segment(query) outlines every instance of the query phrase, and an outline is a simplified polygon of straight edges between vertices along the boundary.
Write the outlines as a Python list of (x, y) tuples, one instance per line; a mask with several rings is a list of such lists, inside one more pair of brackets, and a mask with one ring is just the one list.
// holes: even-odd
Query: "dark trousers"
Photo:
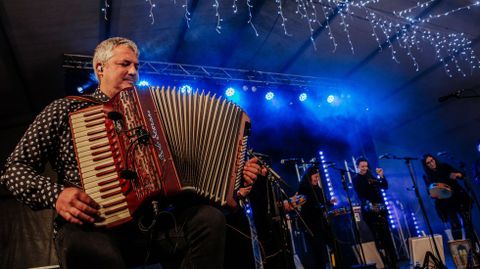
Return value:
[(327, 245), (324, 240), (324, 239), (320, 237), (323, 235), (317, 235), (313, 236), (306, 234), (306, 238), (308, 243), (311, 248), (311, 252), (310, 253), (313, 257), (315, 262), (315, 266), (313, 268), (323, 269), (326, 268), (328, 261), (328, 256)]
[(373, 235), (377, 249), (383, 249), (385, 253), (385, 256), (379, 251), (385, 266), (385, 268), (396, 268), (397, 258), (395, 248), (392, 237), (390, 231), (387, 217), (386, 213), (382, 212), (376, 212), (372, 211), (370, 212), (365, 212), (363, 215), (364, 219)]
[(67, 223), (59, 227), (55, 239), (57, 253), (62, 268), (124, 268), (152, 263), (161, 262), (163, 268), (222, 268), (224, 256), (225, 232), (225, 218), (222, 212), (213, 207), (205, 205), (198, 205), (174, 211), (161, 213), (153, 232), (140, 232), (136, 222), (132, 222), (113, 229), (101, 229), (85, 225), (81, 226)]
[(457, 194), (448, 199), (438, 199), (435, 201), (435, 205), (437, 212), (443, 223), (449, 223), (451, 227), (452, 235), (455, 240), (462, 239), (462, 224), (460, 221), (461, 217), (465, 230), (467, 239), (473, 239), (473, 229), (471, 221), (470, 211), (471, 207), (471, 202), (469, 196), (465, 192), (461, 192), (461, 194)]

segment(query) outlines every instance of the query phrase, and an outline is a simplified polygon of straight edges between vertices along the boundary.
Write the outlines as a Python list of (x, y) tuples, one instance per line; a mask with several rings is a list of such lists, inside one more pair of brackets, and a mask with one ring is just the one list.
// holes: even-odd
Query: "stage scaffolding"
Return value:
[[(305, 89), (314, 89), (319, 87), (334, 87), (340, 85), (344, 85), (346, 81), (343, 80), (319, 77), (277, 73), (261, 71), (205, 66), (154, 61), (140, 61), (139, 65), (139, 69), (142, 74), (189, 80), (209, 80), (229, 82), (238, 82), (258, 86), (292, 86), (292, 88)], [(67, 69), (93, 70), (92, 65), (92, 56), (76, 54), (64, 54), (63, 67)]]

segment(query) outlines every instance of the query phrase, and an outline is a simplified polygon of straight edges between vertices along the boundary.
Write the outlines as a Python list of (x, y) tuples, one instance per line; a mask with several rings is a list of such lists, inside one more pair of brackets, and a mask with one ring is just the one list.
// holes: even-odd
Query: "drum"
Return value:
[(431, 183), (429, 187), (429, 193), (432, 198), (437, 199), (447, 199), (451, 197), (452, 195), (452, 190), (450, 186), (444, 183)]

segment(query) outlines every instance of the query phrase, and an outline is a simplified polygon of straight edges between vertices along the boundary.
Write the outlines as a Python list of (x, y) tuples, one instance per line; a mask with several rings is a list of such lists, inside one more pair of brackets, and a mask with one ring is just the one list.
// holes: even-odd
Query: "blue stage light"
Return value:
[(329, 95), (327, 98), (327, 102), (331, 104), (335, 101), (335, 96), (333, 95)]
[(228, 88), (227, 88), (225, 92), (226, 96), (230, 97), (234, 95), (235, 93), (235, 89), (231, 87), (230, 87)]
[(180, 87), (180, 92), (184, 94), (187, 93), (189, 94), (192, 93), (192, 87), (189, 85), (187, 84)]
[(266, 96), (265, 94), (265, 99), (268, 100), (272, 100), (274, 97), (274, 93), (270, 91), (271, 92), (267, 92)]
[(304, 102), (307, 98), (307, 94), (305, 93), (301, 93), (299, 96), (299, 101)]
[(138, 82), (137, 85), (140, 86), (148, 86), (151, 84), (149, 82), (145, 80), (142, 80)]
[(84, 91), (83, 87), (79, 86), (77, 88), (77, 92), (81, 94), (81, 93), (85, 92)]

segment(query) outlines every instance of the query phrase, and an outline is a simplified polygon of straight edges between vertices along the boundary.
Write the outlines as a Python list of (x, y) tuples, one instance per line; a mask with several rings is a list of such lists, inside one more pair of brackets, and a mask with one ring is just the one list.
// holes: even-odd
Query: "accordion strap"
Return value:
[(95, 98), (90, 96), (68, 96), (65, 98), (78, 101), (83, 102), (88, 102), (98, 104), (102, 104), (104, 103)]

